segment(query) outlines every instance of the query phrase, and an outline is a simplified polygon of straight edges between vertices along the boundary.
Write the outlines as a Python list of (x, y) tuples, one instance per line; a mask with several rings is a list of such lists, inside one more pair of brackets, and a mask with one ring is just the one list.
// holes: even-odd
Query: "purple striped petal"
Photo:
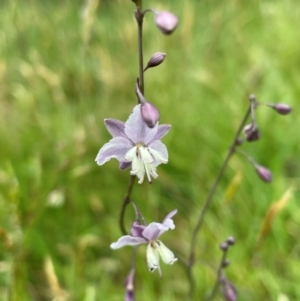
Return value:
[(155, 160), (155, 165), (157, 166), (162, 163), (167, 163), (168, 161), (168, 152), (166, 147), (160, 140), (156, 140), (148, 146), (148, 148)]
[(105, 125), (108, 131), (112, 136), (113, 137), (122, 137), (127, 138), (127, 137), (124, 131), (125, 127), (125, 123), (121, 121), (114, 119), (104, 119)]
[(143, 234), (143, 232), (146, 227), (147, 226), (141, 225), (135, 222), (132, 226), (130, 231), (132, 235), (132, 236), (136, 237), (140, 237), (143, 238), (142, 232)]
[(169, 131), (171, 127), (171, 125), (165, 124), (161, 124), (163, 125), (159, 125), (157, 131), (156, 135), (153, 138), (149, 144), (150, 144), (156, 140), (159, 140), (166, 135)]
[(131, 162), (120, 162), (119, 164), (119, 168), (122, 170), (124, 170), (131, 167)]
[(168, 227), (167, 227), (160, 223), (152, 222), (154, 223), (150, 223), (145, 229), (142, 234), (146, 239), (150, 240), (154, 240), (158, 239), (159, 236), (163, 233), (168, 230)]
[(162, 223), (162, 224), (170, 229), (174, 229), (175, 227), (173, 220), (171, 218), (179, 211), (176, 209), (172, 211), (165, 217), (165, 218)]
[(95, 161), (96, 161), (98, 165), (102, 165), (108, 161), (112, 158), (116, 158), (119, 161), (124, 161), (124, 157), (128, 150), (130, 150), (132, 147), (131, 143), (126, 139), (122, 137), (116, 137), (112, 139), (102, 147), (98, 153), (96, 158)]
[(155, 136), (157, 132), (158, 124), (156, 124), (153, 128), (149, 128), (145, 123), (142, 118), (140, 109), (140, 105), (136, 105), (138, 106), (135, 106), (132, 113), (127, 121), (126, 120), (125, 127), (125, 133), (129, 139), (133, 141), (135, 144), (140, 143), (147, 145)]
[(135, 246), (141, 244), (147, 243), (147, 240), (143, 239), (145, 238), (138, 237), (134, 237), (127, 235), (126, 236), (122, 236), (118, 241), (111, 244), (110, 247), (113, 249), (117, 249), (121, 248), (125, 246)]

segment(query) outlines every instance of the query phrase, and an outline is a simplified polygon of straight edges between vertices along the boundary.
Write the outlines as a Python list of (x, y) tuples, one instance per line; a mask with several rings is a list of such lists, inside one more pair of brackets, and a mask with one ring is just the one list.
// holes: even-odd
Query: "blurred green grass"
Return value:
[[(103, 118), (126, 120), (136, 102), (134, 88), (137, 72), (136, 32), (131, 1), (36, 1), (11, 0), (0, 3), (0, 227), (0, 300), (18, 300), (123, 300), (123, 282), (129, 270), (132, 248), (113, 251), (108, 246), (120, 236), (118, 225), (119, 208), (129, 180), (128, 172), (119, 172), (115, 159), (100, 168), (93, 162), (98, 151), (110, 137), (103, 124)], [(295, 111), (289, 116), (281, 116), (267, 108), (260, 108), (256, 114), (263, 138), (257, 143), (244, 145), (244, 149), (259, 162), (272, 170), (275, 179), (271, 185), (260, 182), (251, 166), (241, 156), (234, 157), (223, 178), (199, 238), (197, 253), (202, 262), (195, 267), (198, 300), (202, 300), (215, 281), (215, 272), (209, 265), (217, 265), (221, 255), (217, 245), (229, 235), (234, 235), (238, 244), (229, 253), (232, 264), (227, 271), (228, 278), (237, 286), (240, 300), (298, 300), (300, 296), (299, 229), (300, 213), (297, 189), (287, 205), (276, 217), (260, 248), (255, 248), (261, 227), (271, 203), (278, 200), (291, 185), (298, 187), (300, 166), (299, 151), (300, 41), (299, 23), (300, 9), (297, 1), (173, 1), (144, 1), (146, 6), (173, 11), (181, 19), (177, 31), (170, 37), (163, 37), (153, 25), (153, 16), (147, 16), (145, 22), (145, 60), (157, 51), (167, 52), (167, 58), (163, 65), (145, 72), (146, 97), (158, 106), (161, 112), (161, 123), (172, 123), (172, 131), (163, 139), (169, 150), (170, 164), (158, 167), (159, 178), (150, 186), (145, 183), (134, 188), (133, 198), (139, 205), (148, 222), (162, 219), (168, 211), (178, 208), (179, 212), (175, 218), (176, 230), (164, 236), (164, 243), (182, 257), (186, 257), (192, 230), (207, 192), (222, 162), (234, 133), (247, 107), (249, 93), (255, 93), (260, 101), (289, 103)], [(188, 289), (184, 270), (180, 265), (162, 266), (164, 279), (147, 271), (144, 247), (140, 248), (137, 264), (137, 300), (184, 300)], [(238, 173), (242, 177), (236, 191), (226, 201), (226, 191)], [(131, 222), (134, 214), (128, 210), (127, 227)]]

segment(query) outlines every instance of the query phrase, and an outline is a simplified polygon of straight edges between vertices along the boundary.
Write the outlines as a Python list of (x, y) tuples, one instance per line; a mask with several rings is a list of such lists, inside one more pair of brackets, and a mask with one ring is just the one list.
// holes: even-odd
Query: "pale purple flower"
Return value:
[(161, 258), (165, 264), (173, 264), (177, 259), (172, 251), (167, 248), (158, 238), (165, 232), (170, 229), (174, 230), (175, 226), (173, 221), (171, 218), (177, 213), (177, 209), (175, 209), (166, 216), (162, 223), (152, 222), (147, 226), (141, 225), (136, 222), (132, 225), (131, 230), (131, 235), (127, 235), (123, 236), (116, 242), (112, 243), (110, 247), (113, 249), (118, 249), (125, 246), (136, 246), (142, 244), (147, 244), (147, 262), (149, 271), (153, 272), (157, 268), (161, 277), (161, 272), (159, 264), (159, 259)]
[(141, 113), (140, 104), (135, 106), (132, 113), (126, 123), (113, 119), (105, 119), (105, 124), (107, 129), (113, 138), (101, 148), (95, 160), (98, 165), (102, 165), (112, 158), (116, 158), (120, 163), (120, 169), (124, 169), (131, 166), (132, 169), (130, 173), (132, 175), (136, 175), (139, 179), (138, 183), (142, 183), (146, 174), (148, 180), (151, 184), (151, 177), (157, 178), (156, 168), (159, 164), (168, 162), (168, 152), (166, 147), (160, 140), (169, 130), (172, 125), (158, 125), (158, 121), (153, 128), (149, 128), (143, 120)]

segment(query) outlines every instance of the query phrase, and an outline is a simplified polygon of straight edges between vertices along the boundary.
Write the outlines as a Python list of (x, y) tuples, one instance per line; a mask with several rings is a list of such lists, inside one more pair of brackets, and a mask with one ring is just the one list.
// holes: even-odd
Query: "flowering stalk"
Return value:
[(212, 186), (205, 201), (201, 211), (195, 227), (193, 231), (188, 259), (188, 276), (190, 284), (190, 288), (189, 295), (190, 300), (194, 300), (195, 287), (193, 274), (192, 273), (192, 269), (194, 265), (195, 261), (195, 250), (197, 241), (197, 237), (200, 230), (203, 224), (205, 215), (210, 205), (215, 192), (217, 187), (230, 159), (235, 152), (236, 151), (236, 147), (239, 143), (239, 137), (246, 123), (249, 116), (250, 116), (252, 104), (250, 104), (235, 135), (232, 143), (230, 147), (227, 155)]
[(144, 69), (143, 64), (144, 66), (143, 59), (143, 21), (144, 15), (142, 12), (142, 0), (141, 0), (137, 6), (137, 8), (135, 12), (135, 17), (137, 22), (138, 28), (138, 47), (139, 67), (139, 87), (142, 94), (144, 94)]

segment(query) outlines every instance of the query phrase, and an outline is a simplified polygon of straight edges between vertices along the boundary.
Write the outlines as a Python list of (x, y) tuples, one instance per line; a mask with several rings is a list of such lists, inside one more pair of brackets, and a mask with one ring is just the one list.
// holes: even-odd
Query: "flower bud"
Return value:
[(275, 111), (282, 115), (286, 115), (290, 113), (292, 110), (292, 108), (291, 107), (287, 105), (282, 103), (277, 103), (279, 104), (275, 104), (272, 106)]
[(155, 18), (155, 22), (156, 26), (160, 29), (163, 34), (168, 35), (172, 34), (175, 29), (176, 29), (178, 22), (178, 18), (173, 14), (169, 12), (165, 11), (161, 12), (156, 13)]
[(223, 294), (226, 301), (236, 301), (237, 299), (237, 293), (236, 289), (232, 283), (227, 280), (226, 280), (223, 287)]
[(141, 104), (141, 114), (144, 121), (147, 125), (149, 128), (153, 128), (157, 123), (159, 119), (160, 115), (158, 110), (154, 105), (149, 102), (144, 102), (142, 103)]
[(227, 243), (230, 245), (234, 245), (235, 244), (235, 240), (233, 236), (231, 236), (227, 238)]
[(126, 291), (125, 294), (125, 301), (133, 301), (135, 300), (134, 293), (134, 274), (135, 270), (133, 269), (131, 269), (125, 281), (125, 287)]
[(252, 123), (247, 125), (244, 128), (244, 133), (247, 141), (250, 142), (258, 140), (260, 137), (260, 132), (259, 130), (255, 124)]
[(154, 67), (159, 65), (164, 61), (166, 54), (167, 53), (157, 52), (153, 54), (148, 62), (148, 63), (144, 70), (145, 71), (149, 68)]
[(222, 242), (219, 247), (220, 247), (221, 250), (226, 251), (228, 248), (228, 244), (225, 240), (225, 242)]
[(271, 182), (272, 180), (272, 175), (270, 171), (266, 168), (262, 166), (258, 165), (256, 165), (255, 168), (258, 175), (264, 182)]

